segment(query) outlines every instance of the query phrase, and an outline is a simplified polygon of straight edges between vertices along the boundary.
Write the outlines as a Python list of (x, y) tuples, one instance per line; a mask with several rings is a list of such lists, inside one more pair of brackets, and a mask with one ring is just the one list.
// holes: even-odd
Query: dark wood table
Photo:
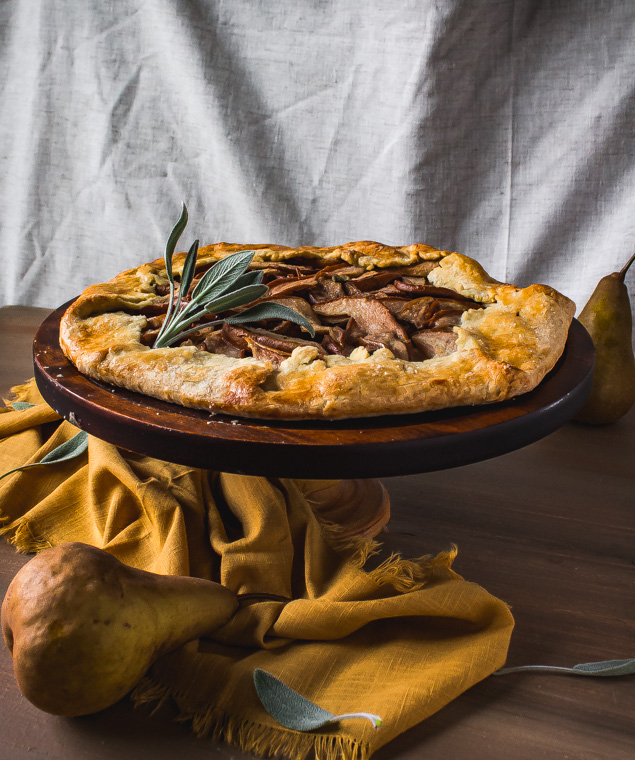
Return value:
[[(578, 662), (635, 657), (635, 410), (614, 426), (591, 428), (570, 423), (541, 441), (498, 458), (451, 470), (383, 480), (392, 497), (392, 516), (385, 539), (386, 548), (411, 556), (442, 550), (454, 541), (460, 548), (454, 569), (509, 603), (517, 620), (507, 664), (573, 665)], [(589, 678), (555, 675), (519, 674), (486, 679), (423, 723), (403, 735), (373, 756), (379, 760), (562, 760), (630, 760), (635, 754), (635, 677)], [(152, 715), (124, 701), (100, 714), (76, 719), (58, 718), (38, 711), (20, 695), (14, 680), (9, 652), (0, 645), (0, 760), (165, 760), (176, 757), (237, 759), (253, 757), (226, 745), (194, 738), (185, 726), (173, 722), (169, 705)], [(0, 308), (0, 393), (31, 376), (31, 341), (47, 310), (24, 307)], [(0, 541), (0, 591), (3, 595), (12, 577), (28, 558), (15, 553), (4, 541)]]

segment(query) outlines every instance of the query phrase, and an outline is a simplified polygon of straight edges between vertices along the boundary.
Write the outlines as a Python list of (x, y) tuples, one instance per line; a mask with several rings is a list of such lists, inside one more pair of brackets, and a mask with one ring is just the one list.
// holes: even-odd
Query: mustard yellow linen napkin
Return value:
[[(369, 546), (354, 551), (338, 549), (331, 532), (315, 516), (306, 497), (319, 485), (308, 481), (237, 476), (181, 466), (126, 452), (90, 436), (87, 452), (73, 460), (20, 471), (0, 480), (0, 518), (4, 535), (21, 551), (32, 552), (67, 541), (82, 541), (105, 549), (129, 565), (163, 574), (192, 575), (219, 581), (240, 594), (241, 606), (231, 621), (211, 638), (188, 644), (158, 661), (132, 695), (138, 703), (173, 699), (198, 734), (209, 734), (266, 757), (279, 752), (298, 760), (314, 749), (319, 759), (364, 758), (405, 730), (422, 720), (504, 664), (514, 619), (504, 603), (451, 571), (452, 553), (411, 561), (393, 559), (367, 573), (363, 568)], [(45, 405), (33, 382), (15, 389), (16, 399), (37, 404), (26, 410), (2, 409), (0, 416), (0, 473), (37, 460), (79, 431)], [(308, 733), (289, 731), (272, 719), (260, 704), (253, 683), (254, 668), (266, 670), (310, 700), (335, 714), (362, 711), (379, 715), (384, 720), (377, 730), (366, 720), (348, 720)]]

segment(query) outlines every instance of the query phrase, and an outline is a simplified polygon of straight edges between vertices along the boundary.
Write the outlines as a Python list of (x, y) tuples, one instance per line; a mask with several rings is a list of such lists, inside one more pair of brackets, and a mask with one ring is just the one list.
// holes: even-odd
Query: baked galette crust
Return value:
[[(451, 328), (456, 337), (455, 351), (416, 362), (396, 357), (385, 346), (371, 353), (360, 347), (347, 356), (321, 353), (313, 346), (299, 346), (280, 365), (253, 356), (237, 357), (203, 351), (192, 345), (155, 349), (141, 343), (148, 318), (144, 313), (166, 298), (156, 291), (168, 283), (163, 258), (122, 273), (109, 282), (88, 287), (62, 316), (59, 344), (80, 372), (96, 379), (184, 406), (245, 417), (277, 419), (331, 419), (421, 412), (451, 407), (498, 402), (532, 390), (554, 366), (563, 352), (575, 304), (550, 287), (536, 284), (522, 289), (492, 280), (478, 263), (468, 257), (419, 244), (395, 248), (366, 240), (330, 248), (219, 244), (198, 249), (198, 267), (204, 267), (235, 251), (256, 249), (254, 263), (308, 260), (325, 266), (341, 262), (371, 270), (410, 266), (425, 261), (433, 263), (426, 279), (432, 287), (448, 289), (483, 306), (462, 311), (459, 323)], [(174, 256), (173, 272), (180, 273), (186, 254)]]

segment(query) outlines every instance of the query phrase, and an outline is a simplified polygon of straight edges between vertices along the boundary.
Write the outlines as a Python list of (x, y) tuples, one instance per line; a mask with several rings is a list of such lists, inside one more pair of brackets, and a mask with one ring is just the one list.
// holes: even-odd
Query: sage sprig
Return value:
[[(188, 221), (187, 209), (184, 203), (181, 216), (171, 232), (165, 251), (165, 265), (170, 288), (167, 314), (152, 348), (168, 347), (200, 329), (199, 320), (210, 314), (217, 316), (227, 311), (238, 309), (255, 301), (266, 294), (269, 288), (262, 283), (263, 271), (247, 271), (255, 254), (254, 250), (239, 251), (229, 255), (215, 263), (201, 278), (194, 288), (189, 302), (183, 303), (194, 279), (199, 241), (195, 241), (189, 250), (182, 269), (177, 299), (174, 304), (176, 289), (172, 261), (176, 245)], [(306, 318), (291, 308), (278, 304), (265, 302), (227, 317), (205, 323), (207, 327), (224, 323), (242, 323), (273, 319), (287, 320), (298, 324), (314, 337), (314, 329)]]
[(339, 722), (346, 719), (362, 718), (370, 721), (375, 729), (382, 724), (382, 720), (379, 716), (365, 712), (358, 712), (336, 715), (320, 707), (304, 697), (271, 674), (256, 667), (253, 674), (253, 679), (257, 694), (263, 706), (270, 715), (283, 726), (292, 730), (301, 731), (308, 731), (316, 729), (328, 724)]

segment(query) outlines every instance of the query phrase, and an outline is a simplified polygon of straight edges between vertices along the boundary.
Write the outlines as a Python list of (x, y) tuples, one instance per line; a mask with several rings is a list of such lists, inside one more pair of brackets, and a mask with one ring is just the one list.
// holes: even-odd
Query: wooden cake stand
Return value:
[(347, 479), (338, 485), (316, 483), (310, 499), (325, 518), (341, 524), (347, 534), (376, 535), (389, 519), (389, 500), (383, 485), (373, 478), (429, 472), (478, 462), (525, 446), (555, 431), (580, 409), (591, 387), (594, 354), (592, 341), (581, 324), (574, 319), (564, 353), (556, 367), (534, 391), (502, 403), (418, 414), (325, 422), (283, 422), (250, 420), (185, 408), (92, 380), (78, 372), (66, 358), (59, 345), (59, 322), (69, 303), (54, 311), (41, 325), (34, 340), (34, 368), (37, 385), (46, 402), (61, 415), (90, 434), (127, 450), (183, 465), (247, 475), (307, 479)]

